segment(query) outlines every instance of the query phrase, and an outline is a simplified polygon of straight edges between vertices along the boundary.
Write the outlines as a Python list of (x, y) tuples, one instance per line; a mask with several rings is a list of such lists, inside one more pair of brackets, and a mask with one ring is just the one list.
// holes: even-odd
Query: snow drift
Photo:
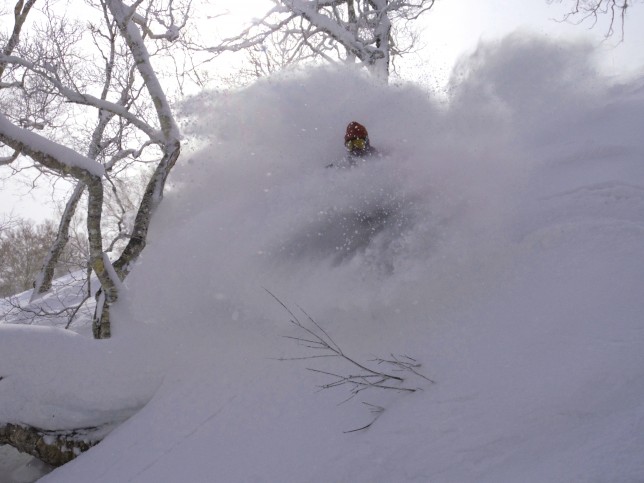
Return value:
[[(642, 324), (644, 273), (644, 86), (640, 83), (613, 85), (593, 73), (591, 52), (585, 44), (562, 45), (518, 34), (481, 47), (456, 68), (447, 103), (412, 85), (382, 87), (354, 72), (325, 69), (288, 73), (233, 93), (206, 92), (183, 103), (184, 131), (194, 139), (194, 153), (184, 155), (174, 172), (171, 187), (157, 215), (146, 250), (115, 312), (114, 339), (101, 343), (118, 361), (115, 377), (104, 376), (96, 397), (116, 410), (144, 406), (91, 451), (42, 479), (48, 482), (266, 481), (445, 482), (639, 481), (644, 477), (644, 328)], [(412, 395), (366, 391), (346, 403), (342, 389), (316, 392), (324, 377), (306, 371), (306, 367), (325, 368), (326, 360), (280, 361), (276, 359), (311, 355), (310, 350), (280, 336), (296, 336), (288, 315), (266, 290), (297, 312), (301, 306), (346, 350), (362, 362), (392, 353), (414, 356), (435, 384), (418, 382), (421, 392)], [(366, 125), (382, 156), (354, 169), (325, 169), (326, 165), (344, 156), (342, 138), (346, 124), (354, 119)], [(385, 412), (367, 432), (343, 433), (370, 420), (363, 402), (385, 407)], [(91, 377), (82, 371), (68, 380), (69, 399)], [(32, 365), (52, 352), (35, 342)], [(18, 372), (24, 357), (19, 352), (11, 370)], [(93, 364), (111, 367), (100, 352)], [(80, 404), (78, 419), (88, 415), (88, 404)], [(75, 421), (61, 404), (68, 425)], [(93, 358), (84, 350), (77, 363)]]

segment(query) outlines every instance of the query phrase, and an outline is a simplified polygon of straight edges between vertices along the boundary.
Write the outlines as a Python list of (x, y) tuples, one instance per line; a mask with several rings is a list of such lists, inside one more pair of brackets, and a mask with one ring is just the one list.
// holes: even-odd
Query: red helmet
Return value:
[(361, 124), (357, 122), (353, 121), (348, 124), (345, 135), (345, 143), (351, 140), (356, 139), (368, 139), (368, 134), (367, 129)]

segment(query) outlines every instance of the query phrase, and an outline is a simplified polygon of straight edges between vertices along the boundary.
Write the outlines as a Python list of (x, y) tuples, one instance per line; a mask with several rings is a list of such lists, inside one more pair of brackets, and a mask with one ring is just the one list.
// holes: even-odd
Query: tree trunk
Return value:
[(29, 454), (44, 462), (55, 467), (61, 466), (98, 443), (97, 441), (85, 441), (78, 432), (67, 432), (47, 431), (34, 427), (11, 424), (0, 425), (0, 443), (12, 446), (21, 452)]
[(43, 266), (34, 283), (34, 289), (32, 295), (32, 300), (38, 296), (49, 291), (52, 285), (56, 266), (64, 249), (69, 239), (69, 228), (79, 202), (86, 187), (84, 182), (78, 181), (73, 193), (68, 201), (60, 221), (56, 239), (52, 245), (43, 263)]
[(378, 50), (382, 53), (382, 56), (372, 58), (369, 63), (369, 70), (378, 80), (384, 83), (388, 83), (390, 71), (391, 41), (391, 33), (392, 27), (388, 12), (389, 0), (371, 0), (371, 4), (378, 13), (378, 22), (374, 29), (375, 45)]

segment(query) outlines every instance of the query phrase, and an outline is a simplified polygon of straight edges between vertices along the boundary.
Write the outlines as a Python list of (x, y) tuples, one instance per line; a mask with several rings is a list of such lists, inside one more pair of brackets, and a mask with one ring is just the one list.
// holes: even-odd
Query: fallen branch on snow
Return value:
[[(324, 329), (307, 313), (302, 308), (298, 307), (306, 318), (305, 322), (301, 321), (281, 300), (270, 291), (266, 290), (286, 311), (291, 316), (290, 323), (297, 327), (302, 335), (284, 337), (295, 341), (306, 348), (319, 352), (312, 355), (277, 359), (282, 361), (293, 360), (309, 360), (327, 358), (337, 358), (345, 361), (358, 372), (346, 374), (312, 368), (306, 368), (310, 371), (332, 377), (331, 381), (320, 386), (320, 390), (334, 388), (347, 385), (349, 389), (349, 396), (339, 404), (342, 404), (354, 398), (363, 391), (371, 389), (389, 390), (412, 393), (423, 389), (409, 385), (407, 379), (411, 376), (422, 379), (431, 384), (435, 382), (417, 371), (422, 366), (414, 358), (404, 355), (397, 355), (391, 354), (389, 359), (379, 358), (370, 360), (371, 365), (384, 367), (383, 369), (371, 367), (346, 354)], [(367, 425), (344, 432), (349, 433), (369, 429), (385, 410), (382, 406), (363, 402), (375, 416)]]

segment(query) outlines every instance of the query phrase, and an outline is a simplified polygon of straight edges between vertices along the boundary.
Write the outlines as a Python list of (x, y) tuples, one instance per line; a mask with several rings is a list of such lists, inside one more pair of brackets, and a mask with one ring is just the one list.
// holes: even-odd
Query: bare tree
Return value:
[[(617, 26), (623, 41), (627, 9), (638, 0), (573, 0), (565, 0), (567, 3), (571, 3), (571, 8), (569, 12), (564, 15), (564, 20), (582, 23), (589, 20), (593, 26), (597, 24), (601, 18), (607, 18), (608, 22), (605, 34), (607, 38), (613, 36)], [(564, 0), (547, 0), (548, 3), (562, 3)]]
[(16, 227), (1, 234), (0, 239), (0, 297), (7, 297), (31, 288), (34, 278), (40, 267), (40, 261), (55, 235), (53, 223), (46, 223), (39, 226), (35, 226), (23, 220)]
[[(40, 175), (56, 181), (62, 179), (74, 181), (75, 187), (64, 209), (52, 244), (36, 282), (35, 294), (47, 292), (68, 244), (78, 208), (84, 205), (89, 266), (100, 287), (97, 293), (92, 331), (97, 339), (110, 337), (110, 308), (119, 296), (121, 285), (145, 247), (148, 230), (154, 211), (162, 199), (166, 180), (180, 153), (181, 146), (179, 133), (170, 104), (153, 63), (158, 56), (169, 52), (188, 18), (190, 5), (179, 0), (137, 0), (129, 6), (122, 0), (90, 0), (86, 6), (92, 13), (85, 22), (76, 22), (60, 15), (43, 0), (16, 0), (14, 12), (14, 25), (9, 35), (0, 34), (0, 45), (4, 45), (0, 54), (0, 166), (6, 170), (36, 169)], [(10, 444), (54, 465), (63, 464), (96, 442), (95, 428), (53, 431), (22, 425), (15, 421), (1, 421), (0, 426), (0, 444)], [(134, 169), (134, 177), (147, 174), (144, 190), (135, 199), (126, 199), (123, 183)], [(72, 318), (79, 307), (63, 306), (64, 315)], [(37, 21), (29, 22), (35, 2), (40, 2)], [(128, 214), (128, 204), (138, 203), (134, 216)], [(33, 310), (33, 316), (53, 316), (40, 310)], [(86, 300), (93, 291), (84, 287), (87, 291)]]
[[(32, 288), (33, 282), (41, 267), (41, 262), (56, 236), (56, 228), (53, 222), (49, 220), (39, 224), (32, 223), (27, 220), (16, 220), (13, 228), (0, 232), (0, 297), (7, 297)], [(84, 265), (84, 255), (78, 243), (67, 245), (66, 249), (60, 258), (56, 275), (60, 276), (68, 270), (76, 270)]]
[(0, 239), (2, 239), (3, 235), (9, 230), (13, 229), (18, 223), (18, 220), (12, 215), (4, 216), (0, 221)]
[(274, 67), (309, 59), (320, 59), (333, 62), (357, 63), (365, 67), (377, 78), (387, 82), (391, 69), (392, 59), (412, 50), (416, 39), (410, 24), (433, 7), (436, 0), (273, 0), (274, 6), (262, 17), (238, 35), (225, 40), (215, 47), (203, 48), (215, 54), (225, 51), (249, 50), (258, 74)]
[[(14, 27), (0, 55), (0, 139), (6, 148), (2, 163), (11, 167), (22, 155), (32, 160), (34, 168), (49, 176), (73, 179), (76, 186), (63, 212), (55, 241), (45, 260), (36, 284), (35, 295), (49, 290), (55, 267), (68, 240), (71, 221), (85, 193), (86, 216), (90, 267), (100, 283), (93, 326), (95, 338), (110, 337), (110, 307), (117, 299), (121, 283), (144, 248), (151, 217), (162, 197), (166, 180), (180, 153), (179, 132), (168, 100), (151, 59), (170, 48), (187, 22), (189, 5), (170, 0), (166, 2), (140, 1), (128, 6), (121, 0), (94, 0), (87, 5), (96, 15), (87, 23), (74, 22), (52, 10), (44, 0), (41, 8), (47, 14), (43, 22), (30, 24), (30, 35), (22, 35), (28, 15), (36, 0), (18, 0), (15, 7)], [(134, 217), (127, 223), (119, 177), (138, 162), (144, 162), (150, 167), (147, 182)], [(110, 205), (123, 207), (112, 228), (106, 228), (105, 208)], [(81, 39), (90, 39), (93, 50), (78, 47)], [(70, 125), (69, 119), (80, 118), (85, 125)], [(86, 126), (93, 112), (96, 120), (92, 129)], [(107, 251), (118, 247), (122, 249), (110, 258)], [(112, 203), (105, 202), (110, 195)]]

